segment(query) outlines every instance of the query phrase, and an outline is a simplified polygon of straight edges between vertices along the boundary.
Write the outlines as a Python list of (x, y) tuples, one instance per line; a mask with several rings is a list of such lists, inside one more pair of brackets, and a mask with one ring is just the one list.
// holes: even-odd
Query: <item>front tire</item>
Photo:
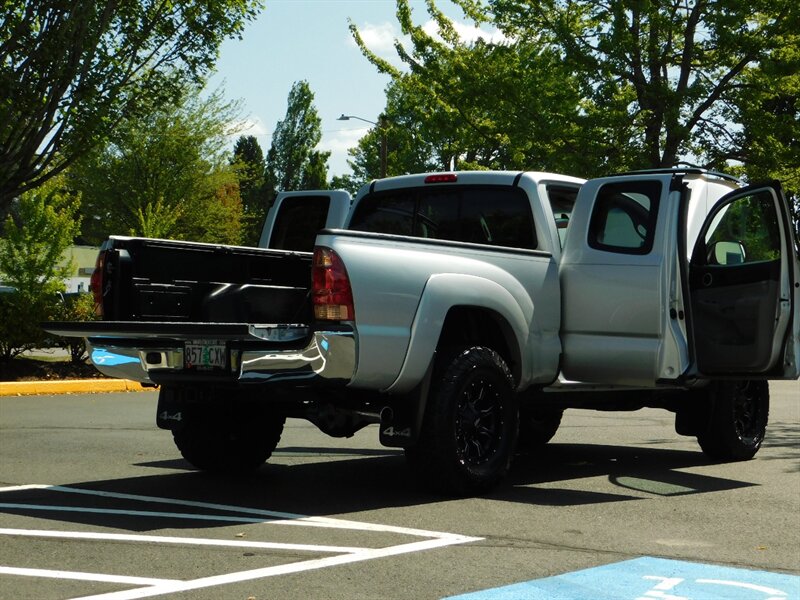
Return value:
[(697, 435), (698, 442), (705, 454), (718, 460), (731, 461), (747, 460), (753, 458), (758, 451), (765, 437), (769, 411), (769, 389), (767, 380), (747, 380), (745, 381), (727, 381), (715, 383), (708, 396), (710, 404), (708, 422), (702, 432)]
[(488, 348), (475, 346), (444, 354), (437, 367), (434, 376), (434, 385), (428, 400), (418, 444), (405, 450), (410, 463), (425, 484), (438, 491), (455, 495), (467, 495), (482, 492), (497, 484), (507, 474), (514, 451), (517, 436), (518, 416), (513, 380), (507, 365), (496, 352)]

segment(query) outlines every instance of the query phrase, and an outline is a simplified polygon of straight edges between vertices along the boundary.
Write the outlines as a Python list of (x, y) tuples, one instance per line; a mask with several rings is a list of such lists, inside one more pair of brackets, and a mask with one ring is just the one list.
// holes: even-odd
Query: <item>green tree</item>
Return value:
[[(783, 61), (781, 49), (787, 42), (797, 49), (796, 29), (800, 19), (800, 7), (795, 0), (756, 0), (723, 2), (672, 0), (645, 2), (621, 0), (600, 3), (588, 0), (487, 0), (496, 23), (520, 44), (532, 39), (555, 50), (578, 77), (588, 128), (595, 145), (608, 150), (607, 168), (671, 167), (689, 155), (701, 163), (711, 162), (738, 123), (730, 121), (730, 108), (753, 67), (767, 71)], [(455, 0), (473, 6), (473, 0)]]
[[(442, 14), (434, 0), (426, 0), (427, 12), (438, 25), (439, 37), (433, 37), (413, 21), (409, 0), (396, 0), (398, 22), (410, 45), (395, 44), (406, 69), (398, 69), (368, 50), (354, 25), (350, 28), (363, 53), (379, 70), (392, 76), (391, 87), (404, 99), (400, 113), (416, 122), (417, 144), (431, 143), (441, 158), (437, 168), (446, 168), (453, 156), (457, 167), (517, 168), (559, 170), (589, 177), (627, 169), (672, 166), (685, 159), (706, 166), (724, 167), (727, 160), (753, 161), (758, 148), (775, 149), (769, 141), (771, 127), (786, 124), (791, 115), (767, 117), (760, 110), (770, 103), (753, 102), (755, 96), (797, 95), (797, 84), (789, 82), (788, 73), (797, 73), (799, 5), (792, 0), (719, 2), (672, 0), (649, 2), (622, 0), (600, 3), (589, 0), (453, 0), (473, 22), (500, 28), (506, 42), (463, 44), (453, 23)], [(369, 153), (356, 150), (354, 171), (369, 162), (373, 146), (368, 145)], [(392, 120), (399, 104), (388, 97), (386, 113)], [(782, 165), (798, 164), (788, 153), (778, 153)], [(788, 140), (796, 134), (795, 122), (783, 137)]]
[(446, 168), (446, 150), (449, 146), (446, 138), (429, 127), (425, 117), (427, 113), (424, 101), (419, 94), (407, 93), (406, 87), (392, 80), (386, 90), (386, 107), (377, 125), (368, 131), (348, 153), (351, 158), (348, 162), (353, 172), (348, 178), (332, 182), (331, 187), (341, 187), (355, 192), (363, 184), (381, 176), (381, 146), (386, 143), (386, 175), (391, 176)]
[(234, 147), (231, 163), (236, 170), (239, 183), (239, 190), (242, 202), (244, 227), (243, 242), (249, 245), (256, 245), (266, 212), (268, 197), (264, 183), (265, 161), (263, 151), (255, 136), (246, 136), (242, 135), (237, 140)]
[[(422, 26), (414, 24), (408, 0), (397, 0), (397, 15), (402, 31), (412, 40), (409, 49), (397, 42), (396, 48), (407, 69), (398, 69), (369, 50), (355, 26), (351, 24), (351, 31), (363, 54), (382, 72), (393, 77), (387, 91), (386, 119), (388, 123), (389, 172), (408, 172), (416, 169), (479, 168), (506, 169), (529, 168), (570, 169), (586, 161), (580, 157), (586, 146), (579, 137), (581, 113), (577, 82), (556, 51), (535, 40), (516, 42), (463, 41), (452, 22), (441, 13), (433, 0), (427, 3), (428, 12), (438, 25), (438, 36), (431, 36)], [(356, 174), (363, 169), (375, 173), (368, 165), (371, 153), (360, 152), (354, 156), (353, 167)]]
[(314, 150), (311, 154), (305, 169), (304, 168), (302, 179), (300, 185), (300, 189), (328, 189), (328, 184), (327, 179), (328, 171), (327, 162), (331, 154), (331, 151), (318, 151)]
[(254, 17), (261, 4), (256, 0), (187, 0), (182, 2), (125, 0), (106, 2), (76, 0), (71, 2), (22, 0), (4, 3), (0, 16), (0, 215), (5, 214), (12, 199), (64, 170), (77, 158), (106, 138), (123, 119), (133, 120), (165, 102), (174, 101), (184, 91), (186, 82), (200, 84), (214, 66), (222, 40), (240, 35), (246, 22)]
[(732, 163), (733, 169), (750, 181), (780, 179), (791, 202), (795, 229), (800, 241), (800, 32), (793, 31), (784, 35), (780, 43), (776, 43), (770, 59), (746, 70), (729, 106), (727, 118), (740, 126), (731, 129), (720, 141), (713, 155), (715, 167), (720, 168)]
[(46, 337), (38, 324), (52, 316), (55, 310), (56, 294), (65, 290), (64, 281), (71, 271), (71, 265), (59, 264), (62, 256), (80, 230), (79, 197), (65, 191), (63, 177), (54, 177), (38, 188), (22, 194), (5, 221), (0, 242), (0, 280), (17, 290), (13, 293), (0, 294), (0, 360), (8, 360), (28, 349), (41, 345)]
[(223, 101), (220, 91), (204, 98), (193, 88), (180, 103), (166, 103), (146, 117), (120, 123), (110, 142), (78, 161), (70, 171), (72, 184), (83, 193), (84, 238), (97, 244), (111, 234), (134, 235), (225, 243), (240, 243), (242, 203), (239, 198), (237, 176), (226, 152), (232, 123), (237, 121), (238, 104)]
[(314, 95), (306, 81), (298, 81), (293, 86), (288, 96), (286, 116), (278, 122), (273, 133), (271, 146), (267, 154), (265, 179), (268, 187), (273, 193), (272, 200), (275, 192), (305, 189), (319, 185), (327, 180), (327, 159), (330, 153), (314, 151), (321, 139), (321, 120), (313, 103)]

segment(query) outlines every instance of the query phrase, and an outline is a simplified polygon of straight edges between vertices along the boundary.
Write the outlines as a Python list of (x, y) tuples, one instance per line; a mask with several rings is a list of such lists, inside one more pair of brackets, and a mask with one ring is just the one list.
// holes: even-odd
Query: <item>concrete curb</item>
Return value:
[(78, 393), (144, 391), (154, 391), (153, 388), (145, 388), (138, 382), (128, 380), (112, 379), (78, 379), (74, 380), (44, 381), (0, 382), (0, 396), (43, 395)]

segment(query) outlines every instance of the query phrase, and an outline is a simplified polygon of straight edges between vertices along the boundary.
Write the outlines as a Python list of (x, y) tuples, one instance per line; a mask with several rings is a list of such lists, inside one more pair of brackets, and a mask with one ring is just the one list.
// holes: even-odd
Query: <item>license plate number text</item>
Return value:
[(227, 365), (227, 351), (224, 342), (208, 341), (193, 341), (185, 343), (184, 354), (184, 361), (186, 369), (224, 369)]

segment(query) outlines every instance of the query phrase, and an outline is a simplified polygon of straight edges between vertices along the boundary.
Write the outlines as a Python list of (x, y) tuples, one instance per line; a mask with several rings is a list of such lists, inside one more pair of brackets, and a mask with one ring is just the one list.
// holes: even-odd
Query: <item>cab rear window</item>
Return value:
[(374, 193), (364, 197), (359, 203), (350, 222), (349, 229), (354, 230), (490, 245), (531, 249), (537, 249), (537, 241), (529, 201), (522, 189), (503, 186), (476, 186), (454, 185), (431, 188), (410, 188)]

